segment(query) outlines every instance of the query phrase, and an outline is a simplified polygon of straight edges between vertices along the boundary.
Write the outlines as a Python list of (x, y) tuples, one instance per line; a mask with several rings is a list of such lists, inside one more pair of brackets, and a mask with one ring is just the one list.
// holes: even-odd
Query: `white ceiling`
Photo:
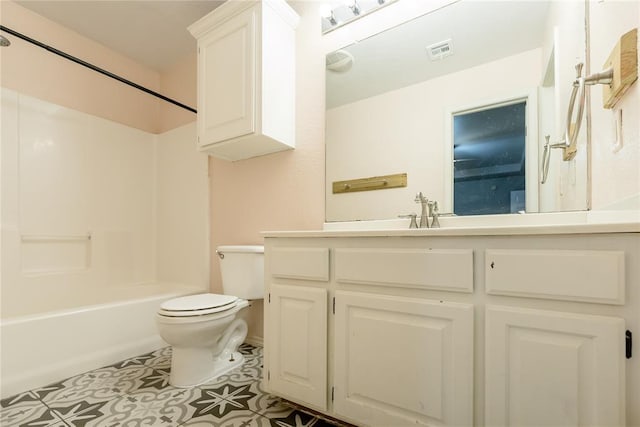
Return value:
[[(355, 58), (351, 69), (343, 73), (327, 71), (327, 108), (332, 108), (464, 69), (542, 46), (550, 2), (541, 0), (521, 1), (506, 1), (462, 0), (345, 48)], [(453, 55), (434, 62), (429, 59), (426, 47), (448, 39), (452, 39)], [(482, 84), (482, 82), (464, 82), (464, 84)]]
[[(20, 5), (131, 58), (157, 71), (163, 71), (196, 50), (196, 41), (187, 30), (188, 26), (224, 2), (224, 0), (143, 0), (131, 1), (109, 0), (78, 0), (74, 1), (42, 0), (16, 0)], [(39, 40), (45, 44), (48, 40)]]

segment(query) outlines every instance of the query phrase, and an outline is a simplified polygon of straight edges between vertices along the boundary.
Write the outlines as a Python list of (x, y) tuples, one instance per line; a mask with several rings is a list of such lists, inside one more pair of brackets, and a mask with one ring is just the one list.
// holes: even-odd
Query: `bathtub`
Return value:
[[(0, 374), (2, 398), (62, 380), (71, 376), (160, 348), (167, 345), (157, 334), (154, 315), (162, 301), (177, 296), (203, 292), (201, 288), (171, 284), (141, 284), (143, 285), (113, 287), (108, 290), (108, 297), (94, 291), (74, 296), (75, 303), (85, 300), (86, 304), (76, 308), (64, 307), (43, 313), (13, 315), (0, 321), (0, 333), (2, 357)], [(94, 303), (97, 299), (109, 302)]]

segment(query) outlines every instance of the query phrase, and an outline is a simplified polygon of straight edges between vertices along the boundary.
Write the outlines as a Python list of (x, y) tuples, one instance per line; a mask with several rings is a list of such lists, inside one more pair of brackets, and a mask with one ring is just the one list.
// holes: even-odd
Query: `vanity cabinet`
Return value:
[(469, 304), (458, 304), (439, 301), (342, 291), (337, 291), (335, 298), (333, 401), (333, 411), (338, 416), (353, 420), (364, 425), (471, 425), (473, 410), (472, 390), (473, 376), (473, 307)]
[(262, 0), (258, 1), (228, 1), (189, 27), (189, 31), (197, 38), (198, 52), (198, 111), (197, 124), (199, 149), (219, 158), (234, 161), (294, 148), (295, 144), (295, 30), (299, 17), (284, 0)]
[[(527, 308), (529, 298), (549, 300), (541, 308), (554, 307), (557, 301), (587, 302), (591, 305), (576, 306), (592, 313), (599, 312), (599, 305), (624, 306), (626, 302), (626, 288), (625, 251), (590, 245), (587, 249), (486, 249), (485, 254), (485, 286), (488, 294), (525, 298), (506, 300), (509, 306), (487, 304), (485, 312), (485, 420), (488, 425), (624, 425), (625, 369), (625, 319), (618, 317), (569, 312), (561, 305), (557, 311)], [(624, 311), (615, 308), (609, 311), (619, 315)]]
[(265, 281), (269, 304), (265, 310), (264, 385), (269, 392), (306, 407), (359, 426), (452, 425), (611, 425), (640, 424), (640, 408), (634, 399), (640, 394), (640, 364), (637, 357), (627, 359), (624, 332), (640, 330), (640, 300), (636, 292), (640, 279), (640, 260), (639, 233), (560, 233), (556, 235), (496, 235), (484, 234), (465, 236), (444, 230), (416, 230), (413, 234), (384, 231), (367, 233), (331, 232), (267, 233), (265, 240)]
[(317, 408), (326, 409), (327, 379), (327, 291), (323, 289), (300, 286), (272, 285), (268, 297), (268, 308), (273, 332), (270, 338), (271, 360), (269, 367), (269, 379), (272, 390), (281, 395), (298, 399)]
[(486, 310), (486, 349), (485, 388), (486, 410), (485, 419), (487, 425), (559, 425), (566, 426), (589, 425), (624, 426), (625, 367), (624, 348), (624, 320), (620, 318), (499, 306), (489, 306)]
[[(304, 246), (280, 244), (266, 247), (265, 260), (268, 306), (265, 312), (265, 357), (266, 385), (270, 392), (307, 407), (359, 425), (471, 425), (473, 421), (473, 346), (474, 312), (472, 304), (424, 297), (424, 289), (447, 289), (455, 293), (472, 292), (473, 251), (426, 248), (394, 248), (324, 247), (321, 240)], [(456, 273), (445, 275), (444, 269), (458, 266)], [(404, 275), (392, 273), (405, 266)]]

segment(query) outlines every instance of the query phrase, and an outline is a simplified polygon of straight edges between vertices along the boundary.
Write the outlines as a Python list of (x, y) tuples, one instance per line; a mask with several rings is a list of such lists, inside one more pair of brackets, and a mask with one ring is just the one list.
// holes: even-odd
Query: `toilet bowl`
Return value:
[(262, 298), (264, 294), (263, 273), (263, 256), (264, 250), (262, 246), (220, 246), (217, 251), (220, 259), (224, 295), (210, 293), (191, 295), (164, 301), (156, 315), (156, 322), (160, 336), (172, 347), (172, 354), (170, 384), (176, 387), (191, 387), (210, 381), (241, 365), (245, 358), (237, 350), (239, 345), (243, 343), (247, 335), (247, 325), (244, 319), (237, 318), (238, 312), (249, 305), (248, 299)]

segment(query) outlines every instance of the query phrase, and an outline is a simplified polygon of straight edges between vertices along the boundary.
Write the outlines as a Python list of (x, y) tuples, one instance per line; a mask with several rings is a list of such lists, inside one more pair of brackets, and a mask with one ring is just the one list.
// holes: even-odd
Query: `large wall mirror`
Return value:
[[(326, 221), (341, 221), (388, 219), (420, 210), (413, 200), (419, 191), (429, 199), (438, 201), (442, 212), (454, 212), (458, 215), (586, 210), (588, 205), (587, 150), (585, 129), (580, 133), (576, 158), (563, 162), (560, 151), (552, 153), (548, 179), (541, 185), (540, 173), (545, 134), (554, 142), (561, 138), (576, 64), (585, 60), (585, 3), (556, 1), (494, 1), (460, 0), (327, 54), (326, 91)], [(407, 187), (333, 194), (333, 182), (407, 173)]]

